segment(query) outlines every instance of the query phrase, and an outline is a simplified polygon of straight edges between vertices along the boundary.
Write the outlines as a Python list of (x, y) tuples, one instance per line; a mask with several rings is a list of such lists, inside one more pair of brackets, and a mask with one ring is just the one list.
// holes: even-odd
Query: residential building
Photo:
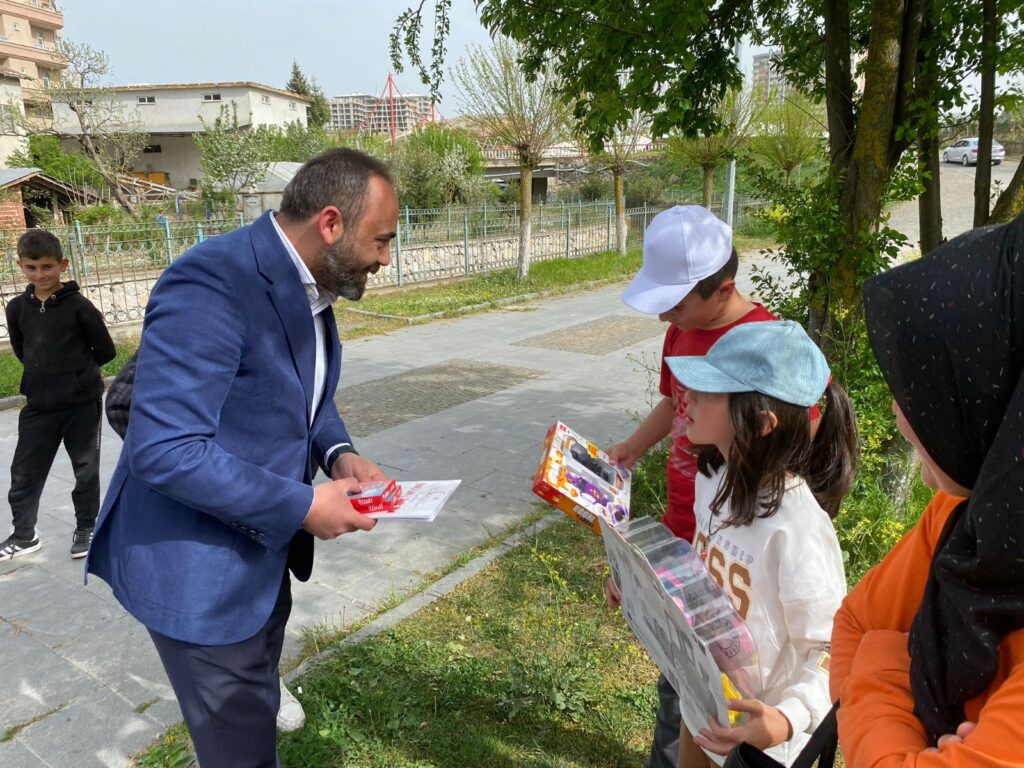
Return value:
[[(431, 97), (423, 95), (411, 95), (407, 96), (396, 93), (392, 96), (377, 97), (367, 94), (353, 94), (333, 97), (330, 101), (331, 113), (330, 129), (341, 132), (361, 131), (391, 135), (393, 122), (395, 135), (402, 135), (425, 123), (433, 121), (434, 108)], [(394, 114), (392, 122), (392, 107)]]
[(7, 166), (10, 155), (14, 152), (26, 149), (27, 143), (25, 132), (16, 119), (15, 113), (22, 102), (23, 94), (19, 74), (0, 69), (0, 167)]
[(753, 60), (752, 84), (755, 93), (761, 93), (764, 99), (773, 98), (784, 98), (790, 86), (784, 75), (777, 67), (776, 63), (779, 56), (779, 49), (771, 49), (766, 52), (755, 54)]
[[(290, 92), (251, 82), (152, 85), (140, 84), (115, 87), (104, 93), (104, 98), (112, 98), (118, 106), (126, 124), (149, 135), (149, 143), (131, 165), (131, 173), (155, 182), (180, 189), (195, 189), (201, 179), (200, 152), (192, 137), (206, 130), (220, 114), (221, 108), (235, 104), (239, 127), (249, 129), (259, 126), (285, 127), (292, 122), (307, 125), (307, 109), (312, 100)], [(61, 134), (72, 136), (81, 132), (77, 119), (66, 104), (54, 104), (54, 122)], [(63, 141), (68, 148), (75, 143), (72, 138)]]
[(20, 79), (21, 97), (17, 103), (23, 104), (25, 114), (47, 122), (51, 116), (49, 100), (41, 88), (52, 80), (59, 79), (66, 68), (66, 61), (58, 51), (64, 25), (63, 16), (52, 0), (0, 0), (0, 71), (12, 73)]

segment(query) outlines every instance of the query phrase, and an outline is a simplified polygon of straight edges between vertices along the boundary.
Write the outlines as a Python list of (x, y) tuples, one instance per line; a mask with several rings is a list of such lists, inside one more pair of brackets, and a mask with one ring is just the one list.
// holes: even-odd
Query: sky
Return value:
[[(398, 15), (412, 4), (413, 0), (181, 0), (170, 3), (154, 3), (137, 0), (59, 0), (65, 19), (64, 37), (70, 41), (87, 44), (106, 53), (110, 61), (110, 85), (253, 81), (280, 88), (287, 82), (294, 59), (308, 77), (316, 78), (328, 97), (350, 93), (381, 93), (391, 68), (387, 39)], [(447, 119), (460, 113), (457, 91), (450, 75), (450, 65), (466, 55), (469, 45), (490, 45), (490, 37), (480, 24), (473, 0), (453, 0), (448, 49), (448, 67), (438, 110)], [(428, 92), (410, 69), (395, 78), (400, 91), (407, 94)], [(742, 59), (749, 74), (750, 49)], [(425, 27), (432, 24), (432, 17), (425, 19)]]
[[(283, 88), (289, 77), (293, 59), (298, 62), (306, 76), (316, 78), (327, 96), (355, 93), (381, 93), (391, 68), (387, 39), (398, 15), (414, 0), (176, 0), (171, 3), (154, 3), (137, 0), (58, 0), (64, 15), (66, 40), (86, 43), (106, 53), (110, 61), (110, 85), (252, 81)], [(481, 26), (472, 0), (454, 0), (448, 61), (453, 64), (472, 45), (489, 45), (491, 39)], [(447, 74), (439, 110), (446, 118), (458, 113), (456, 89)], [(427, 93), (416, 74), (409, 69), (395, 78), (400, 91), (407, 94)]]

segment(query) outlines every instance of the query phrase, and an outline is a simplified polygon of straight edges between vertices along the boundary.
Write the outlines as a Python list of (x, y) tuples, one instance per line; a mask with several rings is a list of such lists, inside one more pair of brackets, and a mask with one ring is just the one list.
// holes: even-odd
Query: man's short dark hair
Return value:
[(738, 271), (738, 253), (733, 246), (730, 256), (725, 264), (716, 272), (704, 278), (697, 283), (692, 290), (705, 300), (711, 297), (720, 286), (728, 279), (735, 279)]
[(61, 262), (64, 257), (59, 239), (48, 231), (40, 229), (29, 229), (19, 239), (17, 243), (17, 254), (19, 259), (37, 260), (43, 258), (51, 257)]
[(280, 212), (290, 219), (298, 221), (306, 220), (317, 214), (325, 207), (332, 205), (340, 210), (343, 225), (346, 229), (354, 226), (361, 216), (371, 177), (378, 176), (393, 185), (391, 176), (386, 166), (380, 161), (362, 152), (346, 148), (333, 148), (320, 153), (306, 162), (287, 185), (283, 193)]

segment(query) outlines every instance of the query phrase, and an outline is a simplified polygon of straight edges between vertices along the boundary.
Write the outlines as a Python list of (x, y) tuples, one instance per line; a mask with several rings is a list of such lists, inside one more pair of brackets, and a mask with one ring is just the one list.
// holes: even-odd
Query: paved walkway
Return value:
[[(402, 596), (450, 559), (521, 520), (535, 501), (529, 486), (547, 427), (559, 417), (600, 443), (623, 437), (630, 428), (629, 410), (646, 412), (648, 388), (655, 386), (641, 364), (657, 365), (663, 325), (633, 312), (618, 301), (619, 285), (608, 288), (405, 329), (389, 335), (346, 343), (339, 403), (362, 451), (401, 479), (462, 479), (462, 486), (434, 524), (382, 522), (372, 532), (345, 535), (332, 542), (319, 542), (312, 581), (294, 585), (294, 604), (284, 656), (297, 654), (304, 626), (348, 624), (363, 617), (381, 603)], [(9, 768), (121, 766), (181, 716), (145, 629), (121, 609), (104, 583), (95, 579), (83, 588), (81, 562), (68, 559), (74, 517), (69, 497), (74, 477), (63, 453), (54, 467), (43, 498), (39, 531), (44, 546), (37, 554), (0, 564), (0, 740), (0, 765)], [(16, 439), (17, 410), (0, 411), (0, 466), (9, 466)], [(115, 434), (104, 429), (103, 480), (108, 481), (121, 446)]]

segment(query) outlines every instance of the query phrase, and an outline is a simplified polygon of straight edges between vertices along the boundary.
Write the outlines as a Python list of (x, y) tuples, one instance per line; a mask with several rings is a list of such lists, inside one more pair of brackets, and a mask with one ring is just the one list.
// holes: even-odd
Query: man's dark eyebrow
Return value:
[(379, 234), (375, 239), (383, 241), (389, 241), (395, 239), (397, 235), (396, 231), (391, 231), (393, 232)]

